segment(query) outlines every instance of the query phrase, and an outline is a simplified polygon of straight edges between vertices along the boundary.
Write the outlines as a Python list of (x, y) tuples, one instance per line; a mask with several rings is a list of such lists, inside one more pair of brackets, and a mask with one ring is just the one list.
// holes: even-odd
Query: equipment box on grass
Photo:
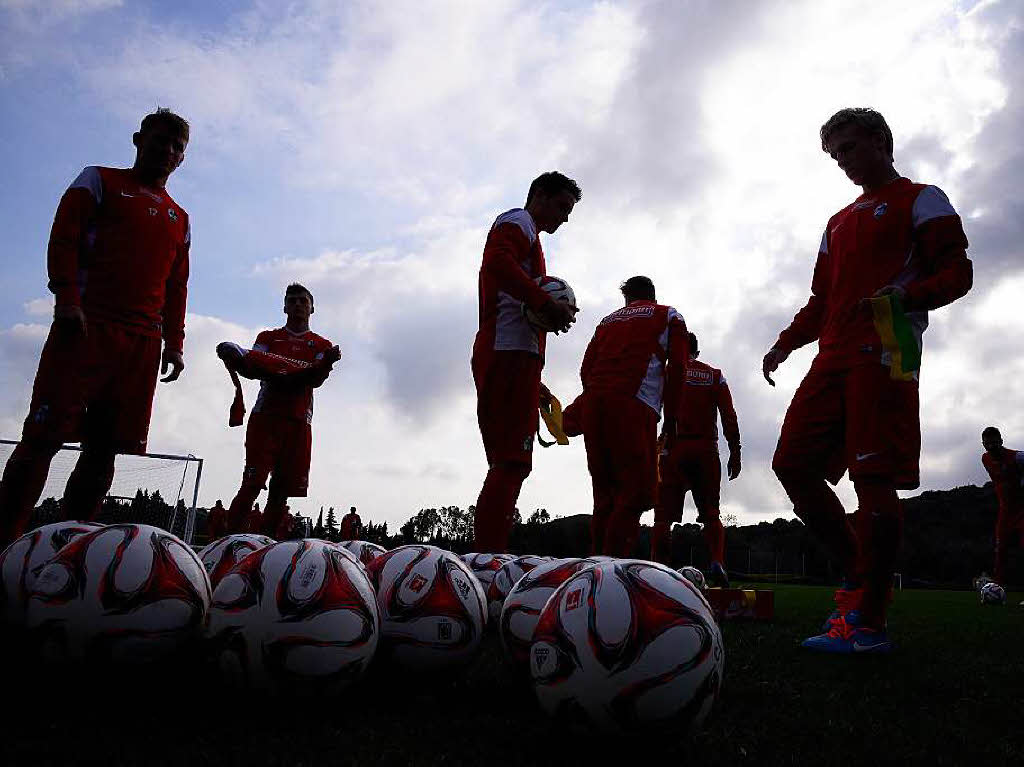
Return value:
[(774, 591), (768, 590), (736, 589), (732, 588), (726, 589), (713, 587), (706, 590), (705, 594), (716, 615), (716, 619), (720, 622), (726, 619), (738, 619), (769, 620), (773, 618), (774, 612)]

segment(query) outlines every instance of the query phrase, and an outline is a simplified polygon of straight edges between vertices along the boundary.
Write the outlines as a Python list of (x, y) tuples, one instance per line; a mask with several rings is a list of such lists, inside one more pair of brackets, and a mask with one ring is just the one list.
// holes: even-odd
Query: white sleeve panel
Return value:
[(507, 223), (513, 223), (520, 227), (531, 246), (536, 242), (538, 235), (535, 223), (531, 215), (523, 208), (510, 210), (498, 216), (494, 223), (492, 228)]
[(81, 188), (87, 189), (93, 196), (97, 204), (102, 203), (103, 191), (101, 176), (97, 167), (93, 166), (86, 166), (71, 184), (68, 189)]
[(827, 226), (823, 233), (821, 243), (819, 247), (819, 252), (828, 255), (828, 231)]
[(936, 186), (927, 186), (919, 194), (914, 203), (912, 211), (912, 220), (913, 228), (916, 229), (928, 221), (940, 217), (955, 216), (957, 214), (944, 192)]
[(190, 221), (186, 221), (186, 228), (184, 240), (184, 244), (187, 246), (191, 246), (191, 230)]

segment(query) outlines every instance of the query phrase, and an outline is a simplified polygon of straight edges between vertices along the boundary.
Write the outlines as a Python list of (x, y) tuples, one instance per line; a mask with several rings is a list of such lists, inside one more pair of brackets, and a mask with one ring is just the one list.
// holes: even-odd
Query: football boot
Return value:
[(891, 652), (895, 647), (888, 638), (886, 628), (873, 627), (866, 624), (858, 610), (853, 610), (838, 618), (827, 632), (804, 640), (800, 646), (813, 651), (834, 654), (864, 654), (869, 653), (882, 654)]
[(729, 588), (730, 584), (727, 573), (723, 565), (718, 562), (712, 562), (706, 578), (708, 585), (724, 588)]

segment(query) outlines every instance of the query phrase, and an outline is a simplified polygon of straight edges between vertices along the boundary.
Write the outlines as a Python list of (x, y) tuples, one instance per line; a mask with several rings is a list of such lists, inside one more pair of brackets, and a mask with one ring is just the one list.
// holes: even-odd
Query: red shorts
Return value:
[(246, 463), (243, 476), (243, 483), (258, 483), (260, 487), (265, 487), (268, 475), (272, 475), (271, 484), (284, 495), (290, 497), (307, 495), (308, 479), (311, 457), (311, 425), (301, 420), (281, 417), (255, 412), (249, 418), (246, 434)]
[(488, 464), (517, 463), (531, 467), (534, 436), (538, 428), (539, 416), (538, 408), (542, 362), (538, 355), (519, 351), (496, 351), (474, 349), (472, 368), (477, 391), (477, 415)]
[(588, 468), (591, 474), (594, 496), (595, 515), (610, 513), (617, 506), (641, 513), (653, 507), (657, 482), (657, 413), (644, 403), (632, 396), (588, 391), (575, 402), (581, 407), (580, 419), (586, 447)]
[(87, 334), (74, 333), (52, 325), (41, 354), (33, 389), (30, 410), (23, 427), (23, 439), (90, 444), (109, 446), (119, 453), (141, 454), (146, 452), (149, 426), (161, 355), (161, 339), (142, 334), (113, 323), (89, 322)]
[(717, 443), (690, 440), (676, 442), (667, 455), (663, 456), (660, 464), (661, 474), (658, 503), (655, 512), (655, 522), (682, 522), (686, 492), (691, 492), (698, 513), (697, 522), (704, 523), (719, 518), (721, 466)]
[(919, 485), (920, 429), (917, 381), (896, 381), (891, 378), (887, 367), (871, 363), (851, 367), (833, 368), (822, 362), (819, 354), (796, 392), (785, 417), (773, 462), (773, 468), (817, 472), (835, 484), (849, 468), (851, 480), (872, 477), (891, 478), (898, 489), (916, 489)]

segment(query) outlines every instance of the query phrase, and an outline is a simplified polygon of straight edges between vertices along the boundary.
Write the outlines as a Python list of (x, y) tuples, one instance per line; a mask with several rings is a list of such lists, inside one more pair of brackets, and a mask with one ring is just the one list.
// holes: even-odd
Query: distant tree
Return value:
[(339, 540), (338, 535), (338, 523), (333, 505), (332, 507), (329, 507), (327, 518), (324, 528), (324, 537), (328, 540), (334, 541)]
[(315, 538), (323, 538), (325, 534), (323, 520), (323, 506), (321, 506), (316, 524), (313, 529), (312, 536)]
[(527, 520), (527, 524), (533, 525), (544, 524), (550, 521), (551, 517), (547, 510), (544, 508), (539, 508), (534, 511)]
[(723, 516), (721, 520), (724, 526), (729, 527), (735, 527), (737, 524), (737, 518), (735, 514), (730, 513)]

